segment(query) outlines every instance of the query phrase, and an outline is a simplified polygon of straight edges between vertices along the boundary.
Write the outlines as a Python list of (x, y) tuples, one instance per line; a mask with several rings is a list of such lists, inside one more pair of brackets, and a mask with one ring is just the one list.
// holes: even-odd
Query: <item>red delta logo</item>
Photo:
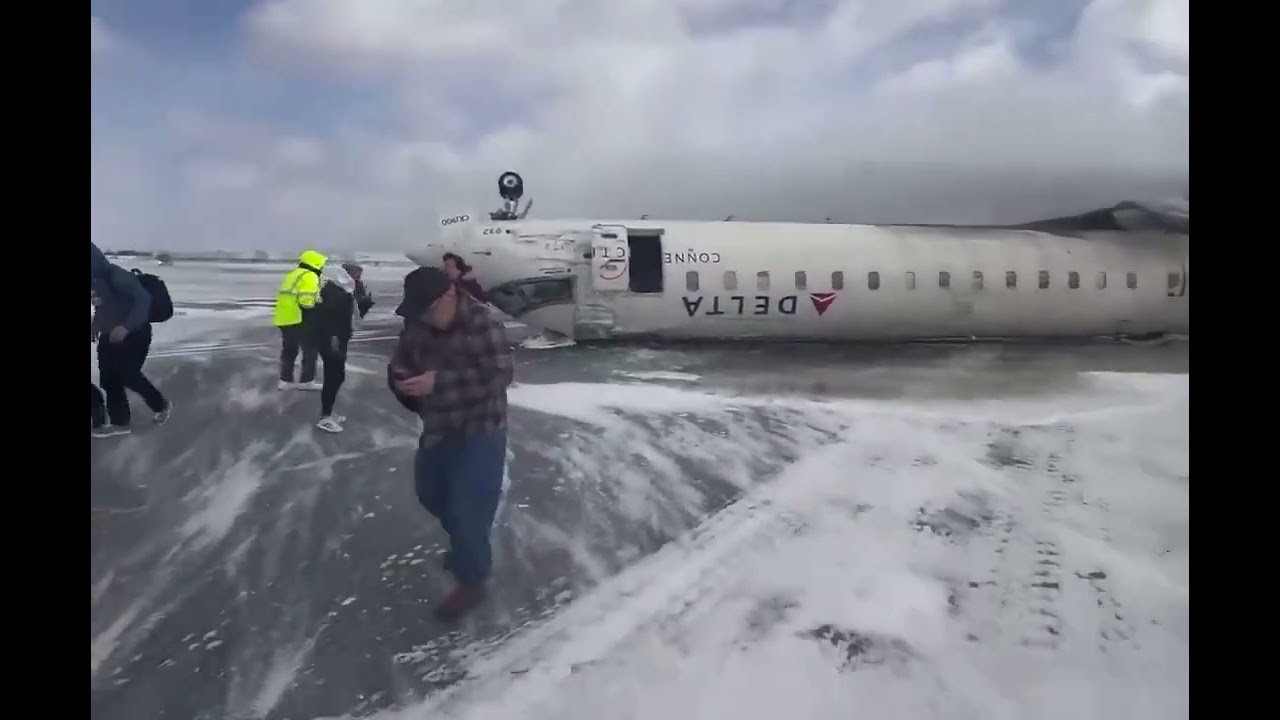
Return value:
[(833, 303), (837, 296), (837, 292), (824, 292), (822, 293), (810, 293), (810, 299), (816, 311), (820, 317), (826, 312)]

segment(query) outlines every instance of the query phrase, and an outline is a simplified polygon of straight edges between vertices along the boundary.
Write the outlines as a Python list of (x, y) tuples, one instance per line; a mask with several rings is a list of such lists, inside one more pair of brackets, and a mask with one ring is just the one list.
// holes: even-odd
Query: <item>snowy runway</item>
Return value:
[(812, 409), (844, 426), (840, 442), (814, 452), (702, 523), (686, 537), (622, 572), (538, 627), (470, 666), (474, 679), (420, 707), (377, 717), (586, 718), (845, 717), (855, 707), (871, 717), (950, 718), (1168, 718), (1188, 715), (1188, 510), (1186, 376), (1127, 377), (1101, 374), (1087, 378), (1082, 393), (1056, 401), (1070, 410), (1048, 409), (1043, 402), (1007, 404), (980, 417), (968, 407), (899, 407), (845, 402)]
[[(496, 529), (492, 601), (457, 633), (435, 625), (427, 610), (447, 586), (439, 558), (444, 537), (414, 501), (410, 468), (417, 426), (385, 392), (386, 327), (374, 323), (352, 354), (338, 409), (351, 419), (342, 436), (314, 432), (318, 396), (274, 391), (275, 337), (265, 318), (206, 308), (212, 334), (175, 322), (158, 341), (149, 372), (179, 408), (168, 424), (93, 447), (91, 689), (94, 716), (106, 720), (142, 718), (722, 718), (1175, 718), (1187, 716), (1189, 572), (1187, 348), (714, 346), (578, 348), (519, 352), (511, 396), (509, 482)], [(207, 278), (189, 287), (172, 281), (175, 302), (204, 303), (199, 288), (227, 285)], [(271, 276), (244, 272), (238, 297), (246, 308)]]

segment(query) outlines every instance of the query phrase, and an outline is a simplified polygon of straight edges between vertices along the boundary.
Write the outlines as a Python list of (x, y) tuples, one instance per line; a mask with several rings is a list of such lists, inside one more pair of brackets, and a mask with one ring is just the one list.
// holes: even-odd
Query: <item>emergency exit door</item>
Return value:
[(1172, 269), (1167, 272), (1167, 297), (1185, 297), (1187, 293), (1187, 275), (1186, 264), (1184, 263), (1177, 269)]
[(595, 290), (611, 292), (625, 291), (629, 290), (629, 268), (630, 256), (627, 230), (624, 226), (606, 225), (598, 225), (593, 228), (594, 235), (592, 243), (592, 286)]

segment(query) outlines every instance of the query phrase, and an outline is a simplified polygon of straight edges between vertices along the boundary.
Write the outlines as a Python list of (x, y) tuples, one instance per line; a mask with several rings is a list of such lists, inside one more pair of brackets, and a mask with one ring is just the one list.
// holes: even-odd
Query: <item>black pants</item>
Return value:
[(280, 379), (286, 382), (293, 382), (295, 362), (300, 349), (302, 353), (301, 383), (309, 383), (314, 381), (316, 373), (317, 350), (306, 338), (302, 324), (280, 327), (282, 342), (282, 349), (280, 359)]
[(107, 419), (105, 402), (101, 390), (91, 382), (91, 419), (93, 427), (98, 427), (104, 425)]
[(339, 391), (345, 379), (345, 360), (347, 348), (346, 341), (338, 339), (338, 350), (333, 349), (333, 339), (326, 339), (318, 349), (323, 363), (323, 384), (321, 392), (322, 416), (327, 416), (331, 414)]
[(152, 338), (151, 326), (147, 325), (141, 329), (130, 333), (121, 343), (112, 343), (105, 335), (97, 342), (97, 355), (100, 379), (106, 398), (106, 408), (109, 421), (116, 426), (128, 426), (131, 421), (131, 413), (126, 390), (131, 390), (139, 395), (153, 412), (160, 412), (168, 406), (168, 402), (157, 388), (144, 376), (142, 369), (148, 354)]

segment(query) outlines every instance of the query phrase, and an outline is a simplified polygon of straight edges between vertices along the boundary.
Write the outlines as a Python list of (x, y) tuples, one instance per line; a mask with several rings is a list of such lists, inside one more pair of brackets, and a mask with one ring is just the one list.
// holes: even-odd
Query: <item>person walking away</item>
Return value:
[(126, 390), (131, 390), (140, 396), (152, 412), (155, 423), (167, 422), (173, 406), (142, 372), (152, 339), (150, 316), (151, 298), (137, 277), (132, 273), (109, 262), (97, 246), (91, 242), (91, 300), (95, 307), (90, 336), (96, 339), (99, 376), (105, 398), (106, 417), (103, 424), (92, 428), (94, 437), (106, 437), (131, 433), (131, 411)]
[[(91, 379), (91, 430), (105, 427), (107, 419), (105, 400), (103, 394), (98, 385), (94, 384)], [(93, 330), (93, 317), (96, 313), (91, 309), (91, 343), (96, 342), (96, 335)], [(95, 297), (91, 287), (91, 304)], [(96, 307), (96, 305), (91, 305), (91, 307)]]
[(321, 391), (321, 416), (315, 427), (327, 432), (339, 433), (346, 418), (333, 412), (338, 392), (345, 379), (345, 359), (354, 324), (356, 283), (343, 267), (326, 266), (322, 272), (323, 285), (320, 292), (319, 302), (309, 314), (306, 325), (309, 336), (307, 340), (318, 352), (323, 365), (323, 383)]
[(96, 429), (104, 427), (107, 419), (105, 402), (102, 392), (97, 385), (91, 382), (91, 429)]
[[(320, 291), (320, 274), (327, 260), (326, 256), (314, 250), (305, 250), (300, 254), (298, 266), (288, 273), (281, 282), (276, 298), (272, 322), (280, 330), (282, 343), (278, 389), (282, 391), (291, 389), (320, 390), (322, 386), (315, 382), (318, 349), (308, 342), (303, 325), (305, 316), (316, 306)], [(302, 354), (301, 383), (294, 384), (294, 366), (300, 349)]]
[(439, 520), (450, 541), (444, 564), (457, 580), (456, 586), (434, 610), (436, 617), (450, 623), (461, 619), (483, 601), (492, 568), (491, 530), (502, 490), (507, 440), (507, 389), (513, 379), (513, 358), (503, 323), (484, 305), (462, 291), (438, 268), (421, 266), (405, 276), (403, 300), (395, 312), (406, 320), (388, 367), (387, 384), (398, 401), (421, 417), (422, 431), (414, 464), (415, 491), (422, 506)]
[(355, 288), (353, 294), (359, 318), (363, 319), (374, 304), (376, 304), (362, 279), (363, 267), (354, 263), (344, 263), (342, 267), (354, 282)]
[(489, 303), (487, 296), (479, 282), (474, 279), (471, 275), (473, 268), (469, 265), (459, 256), (453, 253), (446, 253), (443, 257), (443, 268), (450, 281), (456, 283), (459, 288), (481, 303)]

